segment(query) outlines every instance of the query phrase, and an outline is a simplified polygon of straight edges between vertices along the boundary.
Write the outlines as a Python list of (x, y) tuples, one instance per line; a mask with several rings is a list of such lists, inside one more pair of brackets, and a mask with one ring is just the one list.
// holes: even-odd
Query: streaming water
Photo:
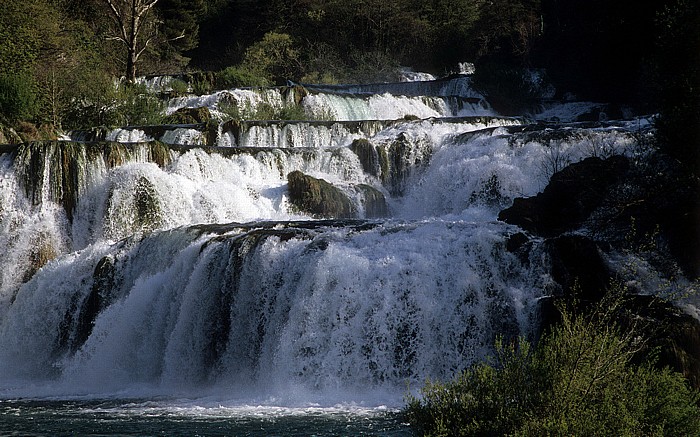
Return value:
[[(597, 127), (528, 125), (526, 119), (495, 117), (488, 106), (456, 97), (373, 94), (315, 90), (304, 97), (306, 112), (332, 112), (339, 121), (247, 121), (219, 126), (219, 147), (200, 146), (201, 131), (189, 126), (171, 130), (173, 146), (150, 142), (145, 128), (113, 131), (110, 143), (46, 142), (3, 148), (0, 154), (0, 350), (0, 433), (39, 435), (404, 435), (409, 432), (399, 413), (406, 392), (416, 390), (426, 378), (446, 379), (489, 354), (496, 335), (531, 335), (537, 324), (537, 301), (553, 290), (547, 263), (534, 238), (526, 254), (507, 251), (508, 240), (521, 229), (496, 221), (497, 213), (519, 196), (537, 194), (552, 173), (584, 157), (634, 152), (636, 138), (628, 125)], [(346, 194), (355, 208), (352, 220), (320, 219), (292, 206), (286, 176), (295, 170), (325, 180)], [(283, 105), (294, 97), (274, 88), (267, 91), (233, 90), (172, 100), (168, 110), (205, 105), (215, 113), (222, 102), (245, 109), (262, 102)], [(385, 216), (372, 215), (368, 189), (384, 203)], [(418, 90), (437, 86), (412, 84)]]

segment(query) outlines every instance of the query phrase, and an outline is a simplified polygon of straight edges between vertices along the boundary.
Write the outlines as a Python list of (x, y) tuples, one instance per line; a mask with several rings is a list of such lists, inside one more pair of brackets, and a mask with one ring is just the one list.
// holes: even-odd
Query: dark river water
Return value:
[(194, 402), (182, 400), (0, 400), (0, 435), (35, 436), (255, 436), (411, 436), (410, 428), (402, 421), (400, 412), (380, 408), (364, 409), (347, 407), (321, 408), (316, 407), (290, 408), (247, 406), (199, 406)]

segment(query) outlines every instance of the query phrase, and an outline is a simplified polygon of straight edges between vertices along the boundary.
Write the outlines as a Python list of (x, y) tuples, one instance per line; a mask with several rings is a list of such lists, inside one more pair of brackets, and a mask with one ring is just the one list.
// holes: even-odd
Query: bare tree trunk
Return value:
[(139, 59), (150, 43), (155, 35), (146, 31), (145, 28), (155, 23), (153, 19), (149, 14), (151, 10), (159, 0), (105, 0), (109, 7), (116, 27), (110, 39), (118, 41), (122, 43), (126, 49), (125, 76), (126, 80), (133, 83), (136, 77), (136, 67)]

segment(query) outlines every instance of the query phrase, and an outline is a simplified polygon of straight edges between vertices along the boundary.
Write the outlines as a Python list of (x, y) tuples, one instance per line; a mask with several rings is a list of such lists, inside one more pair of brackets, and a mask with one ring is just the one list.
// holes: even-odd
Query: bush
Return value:
[(264, 35), (263, 39), (255, 43), (246, 50), (243, 65), (243, 69), (251, 72), (258, 76), (269, 78), (274, 82), (278, 84), (284, 84), (287, 79), (295, 79), (300, 76), (301, 66), (299, 50), (295, 45), (290, 35), (282, 33), (269, 32)]
[(115, 117), (119, 125), (154, 125), (162, 123), (164, 118), (165, 102), (153, 93), (149, 92), (145, 86), (141, 85), (136, 85), (128, 84), (122, 84), (117, 87), (116, 100), (114, 107)]
[(0, 77), (0, 112), (8, 119), (14, 121), (31, 119), (37, 114), (39, 107), (39, 103), (37, 91), (37, 87), (33, 79), (28, 74), (2, 74)]
[(490, 363), (480, 363), (465, 371), (453, 381), (445, 383), (427, 383), (421, 390), (421, 398), (409, 397), (405, 412), (411, 424), (420, 434), (434, 436), (471, 435), (671, 435), (700, 435), (700, 421), (699, 394), (691, 389), (682, 376), (667, 369), (659, 370), (649, 364), (633, 365), (632, 360), (639, 347), (638, 339), (630, 332), (624, 332), (614, 325), (611, 311), (599, 311), (590, 316), (576, 315), (564, 310), (562, 323), (543, 337), (535, 351), (523, 338), (510, 346), (497, 341), (495, 359)]
[(169, 84), (170, 88), (175, 96), (183, 96), (188, 94), (189, 90), (189, 85), (184, 81), (180, 79), (173, 79)]
[(215, 77), (217, 89), (228, 89), (242, 87), (264, 87), (270, 85), (269, 81), (264, 77), (254, 73), (247, 69), (242, 67), (237, 67), (231, 66), (217, 73)]
[(92, 82), (83, 81), (79, 90), (76, 91), (73, 101), (64, 117), (64, 127), (71, 129), (86, 129), (97, 126), (115, 127), (130, 125), (151, 125), (163, 123), (165, 103), (156, 95), (147, 91), (146, 87), (142, 85), (122, 84), (115, 85), (109, 78), (96, 75)]

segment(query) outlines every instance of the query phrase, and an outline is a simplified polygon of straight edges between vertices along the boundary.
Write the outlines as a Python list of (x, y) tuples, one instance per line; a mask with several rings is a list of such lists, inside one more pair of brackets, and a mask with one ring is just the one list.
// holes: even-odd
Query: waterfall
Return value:
[[(206, 105), (221, 122), (215, 131), (192, 125), (123, 128), (109, 133), (110, 142), (39, 142), (0, 148), (0, 340), (0, 391), (25, 396), (67, 395), (196, 396), (218, 390), (234, 397), (271, 398), (318, 393), (332, 404), (389, 392), (396, 403), (408, 384), (418, 386), (427, 378), (444, 379), (488, 355), (496, 335), (531, 335), (537, 324), (537, 301), (553, 291), (548, 262), (534, 238), (525, 252), (509, 251), (509, 241), (521, 228), (496, 221), (497, 213), (519, 196), (539, 193), (552, 173), (586, 157), (636, 153), (635, 127), (624, 123), (589, 126), (532, 124), (526, 119), (495, 116), (486, 104), (463, 93), (414, 95), (289, 88), (225, 90), (210, 95), (172, 98), (167, 111)], [(322, 219), (291, 200), (287, 175), (299, 172), (352, 203), (353, 219)], [(309, 120), (225, 120), (225, 111), (253, 111), (258, 105), (294, 105), (304, 107)], [(466, 81), (453, 79), (440, 83), (405, 85), (426, 90)]]
[(496, 333), (525, 334), (532, 325), (536, 299), (546, 287), (541, 273), (504, 249), (506, 238), (518, 229), (504, 225), (477, 226), (470, 223), (432, 221), (420, 223), (302, 222), (264, 225), (189, 226), (109, 245), (98, 244), (49, 265), (21, 287), (0, 331), (0, 357), (7, 379), (62, 377), (64, 383), (79, 393), (108, 392), (142, 384), (170, 389), (216, 384), (247, 390), (250, 383), (271, 390), (285, 390), (297, 385), (309, 390), (340, 390), (361, 387), (397, 387), (409, 380), (418, 383), (427, 374), (439, 378), (447, 377), (485, 354)]

